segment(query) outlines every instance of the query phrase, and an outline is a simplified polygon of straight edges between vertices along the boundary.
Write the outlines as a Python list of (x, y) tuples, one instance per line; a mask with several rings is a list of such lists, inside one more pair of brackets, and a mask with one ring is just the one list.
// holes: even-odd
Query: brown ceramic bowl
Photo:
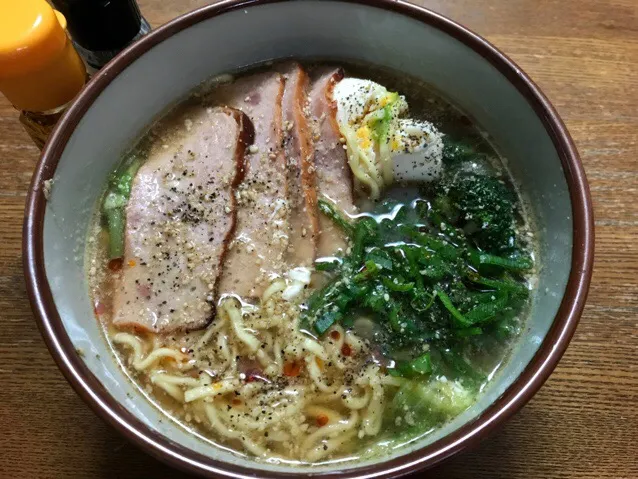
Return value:
[[(591, 275), (594, 237), (591, 202), (585, 175), (575, 147), (557, 113), (532, 81), (510, 60), (482, 38), (436, 13), (395, 0), (288, 1), (229, 0), (191, 12), (156, 30), (121, 54), (94, 77), (57, 126), (35, 171), (27, 203), (24, 227), (24, 266), (32, 307), (50, 352), (75, 390), (97, 413), (138, 446), (166, 463), (204, 476), (290, 478), (309, 473), (328, 478), (395, 477), (432, 466), (477, 443), (520, 409), (544, 383), (565, 351), (584, 306)], [(433, 434), (386, 457), (355, 463), (289, 468), (238, 457), (190, 434), (147, 402), (110, 353), (93, 316), (83, 258), (85, 236), (94, 207), (108, 175), (135, 138), (171, 104), (208, 77), (267, 60), (287, 57), (316, 57), (364, 61), (388, 67), (429, 82), (473, 118), (497, 143), (528, 201), (539, 230), (541, 268), (526, 330), (499, 375), (492, 380), (473, 407)], [(44, 198), (43, 185), (49, 179), (55, 180), (48, 201)]]

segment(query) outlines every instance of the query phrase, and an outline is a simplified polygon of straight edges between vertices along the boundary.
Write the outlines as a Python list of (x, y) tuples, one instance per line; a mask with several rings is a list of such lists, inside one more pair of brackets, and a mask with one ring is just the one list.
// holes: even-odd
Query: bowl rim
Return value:
[[(594, 225), (591, 198), (584, 170), (573, 141), (555, 109), (536, 85), (514, 62), (483, 38), (465, 27), (433, 11), (399, 0), (332, 0), (338, 3), (354, 3), (364, 7), (385, 9), (410, 17), (424, 24), (442, 31), (468, 46), (496, 68), (527, 100), (543, 124), (558, 153), (569, 189), (573, 222), (573, 245), (571, 269), (565, 293), (551, 327), (533, 358), (518, 377), (501, 396), (476, 418), (444, 437), (420, 449), (393, 459), (341, 471), (316, 472), (308, 475), (324, 478), (353, 478), (397, 477), (433, 466), (465, 449), (473, 447), (521, 408), (542, 386), (556, 366), (572, 338), (585, 305), (592, 273), (594, 246)], [(52, 177), (62, 154), (75, 128), (95, 100), (112, 80), (145, 52), (175, 34), (200, 22), (232, 11), (265, 4), (286, 2), (291, 0), (226, 0), (187, 13), (158, 28), (124, 50), (96, 74), (75, 100), (59, 122), (46, 144), (34, 172), (27, 196), (23, 229), (23, 266), (31, 307), (44, 340), (59, 368), (80, 397), (102, 418), (139, 447), (157, 459), (188, 472), (209, 477), (218, 475), (240, 479), (254, 477), (256, 472), (263, 478), (290, 479), (299, 475), (293, 471), (268, 471), (255, 467), (240, 466), (209, 457), (179, 444), (147, 426), (114, 399), (84, 363), (67, 334), (55, 306), (44, 268), (43, 232), (46, 203), (42, 186), (44, 181)]]

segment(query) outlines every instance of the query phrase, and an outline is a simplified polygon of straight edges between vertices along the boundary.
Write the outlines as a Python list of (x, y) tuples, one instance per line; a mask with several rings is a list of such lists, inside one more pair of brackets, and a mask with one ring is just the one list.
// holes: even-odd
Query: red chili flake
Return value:
[(339, 340), (341, 335), (340, 335), (339, 331), (334, 330), (330, 333), (330, 337), (335, 340)]
[(346, 343), (344, 343), (341, 349), (341, 353), (342, 355), (347, 357), (352, 355), (352, 349), (350, 345)]
[(94, 307), (94, 313), (99, 316), (100, 315), (104, 314), (106, 311), (106, 307), (102, 302), (98, 301), (96, 301)]
[(329, 423), (329, 418), (328, 416), (324, 414), (321, 414), (316, 417), (316, 423), (318, 427), (322, 427)]
[(260, 379), (258, 375), (250, 373), (249, 373), (247, 374), (246, 375), (245, 382), (248, 383), (250, 383), (256, 381)]
[(285, 363), (283, 368), (283, 372), (285, 376), (292, 377), (298, 377), (301, 371), (301, 363), (294, 361), (290, 361), (292, 362)]
[(123, 259), (121, 258), (114, 258), (109, 261), (108, 266), (109, 270), (113, 272), (116, 272), (121, 270), (123, 265)]

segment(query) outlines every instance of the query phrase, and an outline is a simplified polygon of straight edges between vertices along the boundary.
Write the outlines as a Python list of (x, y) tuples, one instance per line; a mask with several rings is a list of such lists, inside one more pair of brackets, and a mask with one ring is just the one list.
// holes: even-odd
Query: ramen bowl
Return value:
[[(305, 474), (339, 478), (396, 477), (432, 466), (475, 444), (509, 418), (531, 398), (552, 372), (572, 337), (585, 302), (593, 260), (593, 226), (591, 202), (582, 164), (562, 121), (539, 89), (514, 63), (479, 36), (436, 13), (395, 0), (333, 0), (271, 1), (248, 0), (222, 2), (191, 12), (165, 25), (122, 52), (94, 77), (61, 120), (45, 148), (34, 175), (27, 202), (24, 227), (24, 267), (32, 307), (45, 341), (58, 365), (78, 394), (105, 420), (142, 449), (166, 463), (203, 476), (289, 478)], [(528, 202), (531, 214), (538, 227), (540, 268), (525, 329), (498, 375), (492, 379), (474, 405), (440, 429), (385, 456), (354, 462), (291, 467), (272, 462), (251, 460), (200, 439), (148, 402), (112, 355), (94, 314), (84, 265), (86, 232), (107, 177), (133, 143), (159, 115), (207, 78), (251, 65), (289, 57), (300, 59), (324, 59), (364, 62), (399, 71), (428, 83), (465, 112), (493, 138)]]

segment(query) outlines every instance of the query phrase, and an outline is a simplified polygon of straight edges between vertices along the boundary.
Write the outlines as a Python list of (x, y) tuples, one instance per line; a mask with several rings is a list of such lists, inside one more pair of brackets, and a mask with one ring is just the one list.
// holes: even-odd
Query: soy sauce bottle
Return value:
[(150, 25), (143, 17), (135, 0), (51, 0), (54, 5), (66, 18), (68, 22), (68, 29), (72, 37), (76, 49), (84, 60), (90, 73), (94, 73), (102, 67), (118, 53), (130, 44), (151, 30)]

